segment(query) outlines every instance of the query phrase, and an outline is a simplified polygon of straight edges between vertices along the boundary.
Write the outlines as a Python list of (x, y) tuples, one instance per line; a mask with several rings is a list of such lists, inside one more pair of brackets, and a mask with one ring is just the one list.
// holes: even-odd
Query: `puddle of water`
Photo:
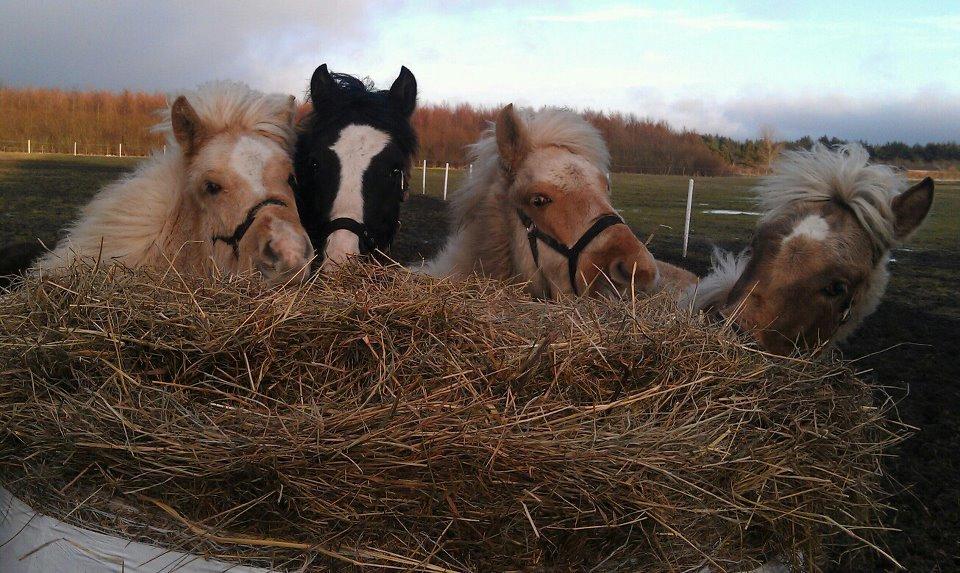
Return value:
[(712, 209), (710, 210), (704, 210), (703, 212), (704, 214), (725, 215), (737, 215), (758, 216), (761, 214), (757, 212), (747, 211), (732, 210), (720, 209)]

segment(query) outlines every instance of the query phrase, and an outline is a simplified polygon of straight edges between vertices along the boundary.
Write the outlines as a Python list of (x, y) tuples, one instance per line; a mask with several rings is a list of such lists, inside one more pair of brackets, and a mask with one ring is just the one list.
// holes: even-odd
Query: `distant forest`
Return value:
[[(956, 170), (960, 165), (960, 143), (956, 142), (918, 144), (911, 145), (897, 141), (880, 144), (872, 144), (860, 141), (874, 160), (911, 169), (946, 170)], [(733, 165), (736, 171), (762, 169), (770, 155), (771, 140), (767, 138), (741, 141), (718, 135), (705, 135), (703, 140), (710, 149), (721, 156), (726, 164)], [(776, 141), (773, 145), (777, 148), (810, 148), (815, 140), (808, 136), (792, 141)], [(849, 141), (823, 135), (816, 140), (824, 144), (834, 146)]]
[[(78, 154), (117, 154), (122, 143), (124, 155), (143, 155), (163, 144), (162, 139), (148, 129), (157, 121), (156, 110), (165, 104), (165, 95), (156, 93), (93, 91), (68, 91), (56, 89), (0, 87), (0, 150), (25, 150), (28, 138), (33, 151), (72, 153), (76, 142)], [(748, 141), (673, 129), (665, 122), (639, 118), (631, 114), (588, 111), (583, 115), (602, 132), (611, 150), (613, 171), (664, 174), (715, 175), (764, 172), (782, 148), (810, 147), (814, 140), (808, 137), (784, 143), (769, 133)], [(419, 161), (426, 160), (432, 166), (443, 165), (462, 166), (466, 165), (466, 146), (475, 141), (496, 114), (497, 108), (468, 105), (426, 104), (417, 109), (413, 121), (422, 141)], [(960, 144), (955, 142), (911, 145), (900, 142), (890, 142), (879, 145), (864, 144), (876, 160), (911, 168), (941, 170), (956, 169), (960, 162)], [(843, 143), (840, 139), (823, 137), (819, 140), (829, 144)]]

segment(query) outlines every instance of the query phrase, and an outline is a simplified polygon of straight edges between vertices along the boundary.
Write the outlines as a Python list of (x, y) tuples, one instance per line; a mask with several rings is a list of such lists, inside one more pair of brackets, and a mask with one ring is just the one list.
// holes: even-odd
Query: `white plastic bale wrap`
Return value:
[(196, 573), (267, 573), (265, 569), (231, 565), (227, 563), (203, 558), (197, 555), (178, 552), (77, 527), (36, 512), (4, 488), (0, 488), (0, 572), (5, 573)]

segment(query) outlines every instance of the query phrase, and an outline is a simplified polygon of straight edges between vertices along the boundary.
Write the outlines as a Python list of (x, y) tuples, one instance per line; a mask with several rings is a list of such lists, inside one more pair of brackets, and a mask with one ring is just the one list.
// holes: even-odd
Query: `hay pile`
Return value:
[(677, 314), (668, 300), (542, 304), (485, 281), (453, 284), (395, 270), (358, 266), (303, 287), (272, 290), (242, 276), (209, 285), (168, 272), (78, 269), (59, 278), (31, 279), (0, 301), (0, 476), (5, 485), (40, 509), (70, 521), (213, 556), (275, 567), (321, 570), (348, 562), (426, 571), (531, 569), (678, 570), (703, 565), (744, 570), (772, 555), (802, 556), (806, 566), (821, 564), (826, 546), (867, 536), (878, 525), (880, 460), (886, 447), (901, 437), (900, 427), (888, 421), (889, 404), (872, 407), (871, 390), (844, 365), (770, 358), (742, 345), (727, 331)]

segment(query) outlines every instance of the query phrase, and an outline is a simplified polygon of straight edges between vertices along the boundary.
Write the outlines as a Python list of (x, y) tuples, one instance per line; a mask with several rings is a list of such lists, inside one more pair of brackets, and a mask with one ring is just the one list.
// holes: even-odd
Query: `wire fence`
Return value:
[(116, 156), (145, 157), (157, 147), (132, 146), (121, 143), (103, 143), (79, 141), (73, 142), (53, 142), (28, 139), (26, 140), (0, 140), (0, 152), (15, 152), (33, 154), (59, 154), (83, 156)]
[[(165, 151), (164, 146), (149, 145), (151, 146), (124, 144), (123, 142), (111, 143), (80, 141), (42, 141), (30, 139), (22, 140), (9, 140), (0, 140), (0, 152), (14, 152), (34, 154), (59, 154), (83, 156), (115, 156), (146, 157), (154, 150), (161, 149)], [(691, 169), (681, 163), (655, 163), (647, 164), (632, 162), (630, 163), (611, 163), (610, 170), (615, 173), (640, 173), (656, 175), (674, 175), (697, 176), (712, 175), (712, 173), (702, 173), (696, 169)], [(455, 161), (449, 163), (451, 169), (466, 170), (472, 167), (465, 161)], [(443, 169), (448, 162), (442, 161), (427, 160), (429, 169)], [(422, 159), (416, 161), (415, 165), (420, 165)]]

